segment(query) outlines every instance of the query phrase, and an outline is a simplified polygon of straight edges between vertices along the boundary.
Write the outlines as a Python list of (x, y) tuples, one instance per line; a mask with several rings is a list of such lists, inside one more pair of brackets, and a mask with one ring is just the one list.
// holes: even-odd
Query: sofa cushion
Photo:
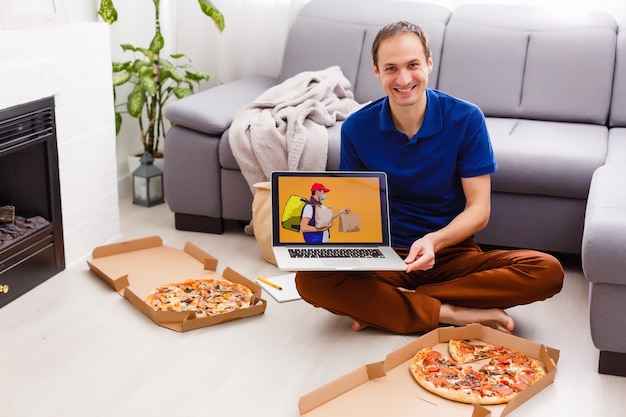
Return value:
[[(521, 112), (525, 117), (543, 120), (555, 120), (605, 124), (609, 113), (615, 50), (615, 29), (594, 28), (539, 32), (530, 35), (524, 78), (524, 87), (520, 105)], [(558, 52), (558, 60), (552, 58)], [(579, 61), (584, 56), (584, 65)]]
[[(578, 18), (560, 18), (547, 8), (493, 5), (470, 5), (457, 8), (446, 28), (438, 89), (478, 104), (488, 116), (605, 124), (608, 118), (615, 54), (616, 21), (609, 14), (591, 12), (583, 14)], [(559, 59), (553, 59), (556, 53)]]
[(610, 125), (613, 126), (626, 127), (626, 27), (622, 27), (618, 35), (617, 44), (617, 50), (615, 70), (615, 75), (613, 83), (613, 93), (611, 105), (610, 120)]
[(606, 164), (616, 162), (622, 162), (626, 163), (626, 128), (611, 128), (609, 131), (609, 138), (608, 151), (606, 160)]
[(498, 171), (493, 174), (492, 181), (493, 191), (524, 194), (532, 194), (571, 198), (586, 199), (593, 172), (604, 163), (607, 151), (608, 129), (604, 126), (588, 125), (571, 123), (495, 118), (487, 117), (487, 123), (498, 165)]
[[(216, 136), (220, 136), (230, 125), (238, 109), (253, 100), (270, 87), (276, 84), (276, 77), (257, 75), (227, 83), (177, 101), (169, 103), (164, 109), (164, 115), (172, 123), (194, 130)], [(211, 105), (220, 102), (219, 106)]]
[(496, 117), (503, 116), (516, 117), (519, 113), (519, 98), (522, 94), (525, 57), (526, 53), (527, 37), (524, 32), (500, 30), (483, 26), (474, 25), (464, 22), (451, 22), (446, 29), (445, 45), (437, 88), (478, 105), (485, 114)]
[(338, 65), (347, 79), (354, 85), (356, 79), (360, 52), (363, 45), (364, 32), (361, 27), (328, 20), (321, 20), (304, 16), (299, 16), (291, 27), (284, 53), (283, 64), (279, 78), (280, 83), (295, 75), (305, 71), (315, 71)]

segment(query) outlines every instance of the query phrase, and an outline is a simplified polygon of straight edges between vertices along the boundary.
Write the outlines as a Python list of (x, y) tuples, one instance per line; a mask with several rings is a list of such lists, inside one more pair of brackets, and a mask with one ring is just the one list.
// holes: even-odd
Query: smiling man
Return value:
[(423, 332), (436, 328), (440, 324), (463, 325), (477, 322), (510, 334), (514, 328), (514, 321), (503, 309), (546, 299), (561, 290), (564, 273), (561, 263), (553, 256), (532, 250), (502, 250), (482, 251), (472, 237), (487, 225), (490, 215), (491, 175), (497, 168), (484, 116), (477, 106), (427, 87), (433, 62), (426, 35), (419, 26), (401, 21), (386, 26), (380, 30), (372, 45), (373, 71), (387, 95), (351, 115), (342, 126), (340, 170), (384, 171), (388, 174), (392, 245), (405, 259), (408, 268), (402, 272), (298, 272), (296, 278), (297, 288), (304, 299), (314, 305), (353, 319), (352, 329), (357, 330), (372, 326), (399, 333)]

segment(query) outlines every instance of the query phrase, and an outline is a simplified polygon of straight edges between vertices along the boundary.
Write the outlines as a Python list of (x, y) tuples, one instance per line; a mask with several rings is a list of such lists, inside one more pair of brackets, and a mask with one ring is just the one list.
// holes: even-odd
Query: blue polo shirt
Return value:
[(388, 176), (392, 243), (394, 247), (408, 248), (414, 241), (428, 233), (444, 227), (465, 208), (465, 198), (460, 179), (494, 173), (497, 166), (482, 111), (475, 105), (435, 90), (426, 89), (427, 107), (424, 121), (418, 133), (412, 139), (396, 129), (393, 123), (387, 96), (375, 101), (349, 116), (342, 125), (340, 170), (384, 171)]

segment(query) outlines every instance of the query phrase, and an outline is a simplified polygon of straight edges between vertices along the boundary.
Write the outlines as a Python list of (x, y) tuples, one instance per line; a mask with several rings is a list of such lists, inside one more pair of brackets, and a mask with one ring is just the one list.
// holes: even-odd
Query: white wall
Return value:
[(66, 14), (69, 22), (93, 22), (97, 21), (97, 12), (99, 5), (99, 0), (63, 0), (66, 11)]
[(110, 41), (108, 28), (104, 23), (75, 23), (36, 28), (0, 30), (0, 108), (10, 107), (45, 97), (54, 96), (59, 158), (59, 168), (66, 263), (70, 265), (87, 257), (95, 247), (119, 238), (120, 228), (116, 171), (114, 121), (112, 111), (112, 94), (110, 86), (110, 70), (111, 60), (109, 50)]

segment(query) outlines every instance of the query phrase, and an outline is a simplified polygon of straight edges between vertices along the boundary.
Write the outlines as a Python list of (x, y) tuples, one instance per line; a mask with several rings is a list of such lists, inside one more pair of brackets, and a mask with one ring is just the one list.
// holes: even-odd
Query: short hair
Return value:
[(372, 56), (374, 65), (378, 67), (378, 52), (380, 44), (382, 41), (401, 33), (413, 33), (417, 35), (423, 46), (426, 58), (429, 59), (431, 56), (431, 52), (427, 35), (423, 29), (418, 25), (405, 21), (399, 21), (385, 25), (380, 29), (373, 42), (372, 47)]

